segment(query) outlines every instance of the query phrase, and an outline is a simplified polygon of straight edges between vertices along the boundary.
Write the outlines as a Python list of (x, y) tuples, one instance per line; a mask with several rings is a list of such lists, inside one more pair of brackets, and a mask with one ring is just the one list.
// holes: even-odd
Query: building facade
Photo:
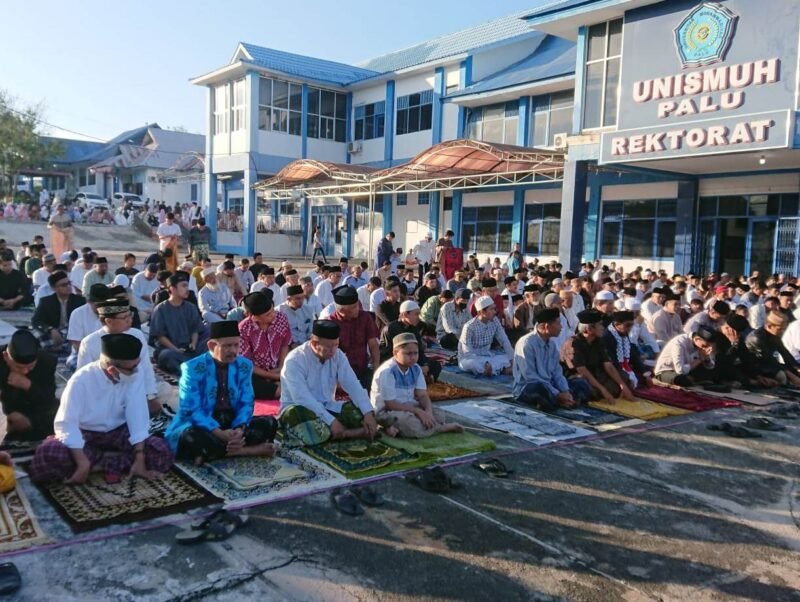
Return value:
[(369, 257), (369, 211), (363, 199), (297, 197), (278, 201), (261, 200), (251, 187), (298, 158), (384, 168), (404, 163), (438, 142), (462, 138), (563, 152), (567, 160), (563, 181), (510, 187), (385, 195), (376, 201), (373, 239), (393, 229), (398, 247), (411, 248), (430, 230), (435, 236), (450, 228), (465, 251), (503, 259), (517, 242), (527, 257), (556, 258), (573, 267), (583, 259), (599, 259), (631, 267), (645, 265), (674, 271), (797, 272), (800, 246), (800, 137), (797, 133), (799, 5), (791, 0), (698, 2), (694, 0), (562, 0), (352, 66), (240, 43), (229, 64), (192, 82), (207, 87), (206, 198), (218, 198), (220, 216), (215, 233), (218, 249), (249, 254), (256, 250), (273, 255), (307, 254), (310, 229), (320, 226), (329, 253)]

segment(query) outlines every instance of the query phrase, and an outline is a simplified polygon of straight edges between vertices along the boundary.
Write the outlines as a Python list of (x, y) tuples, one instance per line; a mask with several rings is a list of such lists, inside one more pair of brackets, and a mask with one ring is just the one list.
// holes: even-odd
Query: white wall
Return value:
[[(394, 137), (393, 152), (393, 159), (408, 159), (430, 147), (432, 142), (432, 129), (398, 136), (391, 132)], [(427, 90), (432, 90), (434, 86), (435, 74), (433, 68), (429, 72), (396, 79), (395, 85), (395, 98)], [(395, 111), (398, 104), (395, 100)]]
[(382, 161), (384, 159), (385, 137), (360, 141), (362, 146), (361, 152), (351, 155), (351, 162), (355, 164), (360, 164), (378, 161)]
[(300, 158), (302, 154), (302, 137), (279, 132), (259, 130), (257, 137), (257, 151), (261, 154), (285, 157)]
[(603, 186), (601, 200), (606, 201), (657, 199), (673, 199), (677, 198), (677, 194), (678, 182), (662, 182), (658, 183)]
[(392, 228), (396, 235), (394, 243), (395, 248), (401, 247), (405, 252), (414, 247), (425, 235), (430, 228), (429, 219), (429, 205), (418, 205), (418, 193), (407, 193), (407, 206), (397, 206), (395, 195), (392, 196), (393, 207), (392, 220)]
[(231, 140), (230, 147), (230, 151), (232, 154), (237, 153), (244, 153), (248, 152), (249, 138), (249, 131), (246, 129), (242, 129), (230, 133), (230, 139)]
[(220, 154), (230, 154), (230, 141), (228, 132), (221, 134), (217, 134), (213, 135), (213, 152), (215, 155)]
[(291, 235), (276, 233), (261, 234), (257, 232), (255, 244), (257, 252), (263, 253), (266, 257), (281, 258), (303, 255), (302, 246), (302, 238), (298, 235)]
[(308, 157), (314, 159), (324, 161), (329, 161), (343, 164), (346, 160), (346, 144), (328, 140), (308, 138), (307, 145)]

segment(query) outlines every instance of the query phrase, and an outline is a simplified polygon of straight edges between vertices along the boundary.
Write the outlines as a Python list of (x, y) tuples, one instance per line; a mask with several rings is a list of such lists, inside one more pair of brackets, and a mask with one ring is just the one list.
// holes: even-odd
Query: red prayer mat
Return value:
[(280, 400), (255, 400), (253, 416), (278, 416), (280, 408)]
[(696, 412), (700, 412), (729, 407), (738, 407), (743, 405), (736, 401), (718, 398), (691, 391), (676, 388), (657, 386), (636, 389), (635, 393), (638, 397), (680, 408)]

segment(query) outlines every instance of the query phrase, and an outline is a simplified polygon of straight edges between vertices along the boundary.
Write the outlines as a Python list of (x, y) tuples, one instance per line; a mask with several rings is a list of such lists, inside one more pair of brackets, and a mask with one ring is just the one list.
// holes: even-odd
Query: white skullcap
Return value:
[(204, 278), (208, 276), (216, 273), (216, 269), (213, 267), (208, 267), (202, 270), (202, 275)]
[(68, 262), (66, 261), (71, 261), (71, 253), (69, 252), (63, 252), (60, 256), (60, 262), (63, 263)]
[(113, 285), (119, 285), (126, 289), (130, 287), (130, 279), (124, 274), (116, 275), (112, 282)]
[(400, 313), (403, 313), (413, 311), (421, 309), (420, 308), (417, 302), (412, 300), (406, 300), (401, 304), (399, 309)]
[(486, 296), (482, 296), (475, 302), (475, 306), (476, 310), (480, 311), (495, 305), (494, 300), (490, 297)]
[(615, 295), (612, 292), (604, 290), (600, 290), (595, 296), (595, 301), (612, 301), (615, 299)]
[(641, 303), (638, 299), (634, 298), (626, 298), (625, 301), (625, 309), (631, 311), (639, 311), (641, 308)]

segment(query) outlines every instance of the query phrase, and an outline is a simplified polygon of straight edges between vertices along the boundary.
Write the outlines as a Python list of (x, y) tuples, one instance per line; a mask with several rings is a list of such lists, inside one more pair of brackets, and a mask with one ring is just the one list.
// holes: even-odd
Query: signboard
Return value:
[(798, 61), (797, 53), (800, 3), (781, 0), (765, 3), (741, 0), (719, 2), (673, 1), (631, 11), (625, 16), (617, 130), (601, 134), (600, 163), (625, 162), (750, 151), (788, 147), (794, 125), (795, 95)]

